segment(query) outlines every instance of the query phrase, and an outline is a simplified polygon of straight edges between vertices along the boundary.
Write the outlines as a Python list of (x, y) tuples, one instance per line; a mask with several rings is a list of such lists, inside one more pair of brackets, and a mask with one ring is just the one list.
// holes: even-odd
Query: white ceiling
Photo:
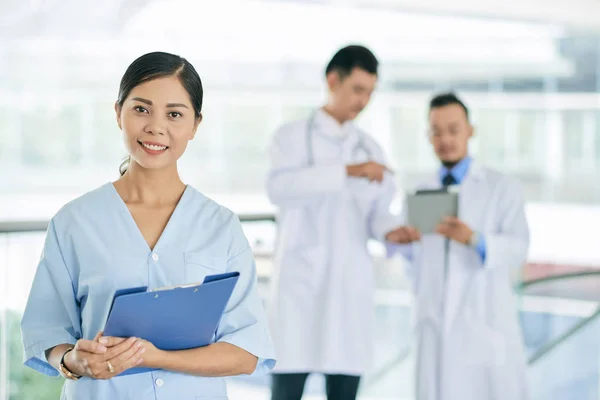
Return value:
[(331, 3), (344, 4), (353, 4), (371, 7), (381, 7), (423, 12), (427, 12), (447, 14), (456, 14), (502, 18), (519, 19), (564, 25), (572, 29), (600, 32), (600, 0), (455, 0), (451, 1), (445, 0), (330, 0)]
[[(31, 54), (60, 51), (81, 54), (93, 53), (113, 61), (117, 53), (123, 53), (123, 60), (130, 60), (131, 54), (159, 49), (188, 55), (196, 61), (278, 64), (310, 64), (316, 68), (314, 73), (321, 77), (322, 64), (340, 45), (352, 42), (367, 44), (383, 60), (388, 69), (384, 76), (434, 80), (440, 77), (472, 80), (550, 76), (572, 76), (575, 72), (574, 63), (562, 54), (555, 41), (567, 35), (563, 26), (589, 31), (593, 29), (600, 33), (600, 0), (388, 0), (187, 0), (103, 0), (99, 2), (83, 2), (79, 0), (50, 0), (38, 1), (0, 0), (0, 39), (20, 38), (13, 44), (21, 49), (38, 46)], [(57, 37), (54, 50), (47, 41)], [(67, 49), (61, 38), (69, 38)], [(391, 11), (414, 11), (418, 13), (389, 12)], [(484, 18), (460, 18), (467, 15)], [(86, 59), (95, 59), (91, 54)]]
[[(122, 39), (128, 38), (138, 50), (143, 44), (137, 38), (156, 38), (143, 43), (156, 47), (160, 43), (178, 54), (195, 54), (194, 61), (234, 61), (242, 63), (303, 63), (319, 66), (314, 75), (320, 77), (323, 61), (329, 58), (338, 47), (351, 42), (362, 43), (373, 49), (386, 66), (382, 71), (382, 77), (394, 80), (396, 76), (427, 80), (458, 78), (468, 80), (549, 76), (571, 76), (574, 72), (572, 64), (562, 57), (556, 46), (556, 39), (564, 35), (563, 29), (553, 24), (528, 23), (496, 19), (492, 20), (396, 12), (375, 8), (366, 9), (349, 4), (352, 0), (321, 4), (307, 1), (221, 0), (207, 8), (205, 0), (155, 0), (125, 24)], [(189, 13), (181, 14), (180, 9), (187, 9)]]

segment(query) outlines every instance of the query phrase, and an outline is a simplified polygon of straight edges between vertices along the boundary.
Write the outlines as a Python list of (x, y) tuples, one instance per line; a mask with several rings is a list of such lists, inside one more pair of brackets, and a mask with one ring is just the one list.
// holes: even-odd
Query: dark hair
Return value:
[[(171, 76), (177, 76), (185, 90), (188, 92), (195, 114), (196, 119), (200, 117), (201, 113), (203, 98), (203, 89), (201, 80), (193, 65), (184, 58), (173, 54), (162, 52), (153, 52), (141, 56), (134, 61), (127, 69), (120, 82), (119, 91), (117, 101), (118, 106), (122, 107), (125, 101), (133, 89), (143, 83), (156, 79)], [(120, 176), (124, 175), (128, 168), (130, 161), (130, 157), (127, 157), (119, 167)]]
[(451, 92), (447, 93), (439, 94), (432, 98), (430, 102), (430, 111), (436, 108), (439, 108), (455, 104), (460, 106), (464, 111), (468, 121), (469, 117), (469, 111), (465, 104), (454, 94), (454, 93)]
[(358, 45), (349, 45), (337, 51), (327, 66), (324, 74), (327, 75), (331, 72), (337, 72), (342, 79), (351, 74), (354, 68), (359, 68), (371, 74), (377, 74), (379, 62), (373, 53), (366, 47)]

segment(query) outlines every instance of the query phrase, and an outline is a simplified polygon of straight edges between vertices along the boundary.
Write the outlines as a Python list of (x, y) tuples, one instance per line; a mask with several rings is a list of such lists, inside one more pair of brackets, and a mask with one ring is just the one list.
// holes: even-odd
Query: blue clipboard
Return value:
[[(147, 291), (147, 286), (120, 290), (115, 293), (103, 335), (123, 338), (136, 337), (149, 341), (162, 350), (182, 350), (206, 346), (213, 342), (222, 315), (239, 278), (239, 272), (227, 273), (207, 276), (202, 284), (185, 285), (151, 291)], [(118, 376), (147, 372), (154, 369), (137, 367), (125, 371)]]

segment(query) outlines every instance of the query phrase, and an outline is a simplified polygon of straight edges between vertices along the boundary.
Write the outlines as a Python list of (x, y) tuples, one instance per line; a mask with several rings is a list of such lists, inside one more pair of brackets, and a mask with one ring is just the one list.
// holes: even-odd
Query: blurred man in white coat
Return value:
[(459, 192), (459, 218), (447, 218), (438, 227), (436, 235), (422, 235), (406, 226), (387, 236), (390, 241), (407, 244), (398, 248), (410, 261), (410, 274), (414, 279), (416, 302), (417, 367), (416, 400), (524, 400), (528, 398), (526, 383), (526, 363), (511, 280), (512, 273), (526, 263), (529, 241), (529, 231), (524, 209), (524, 195), (517, 180), (486, 167), (472, 159), (468, 153), (468, 143), (473, 134), (467, 107), (453, 93), (436, 96), (430, 103), (430, 139), (441, 166), (421, 188), (430, 189), (456, 185), (453, 189)]
[(386, 166), (382, 150), (370, 136), (356, 128), (352, 122), (367, 105), (377, 82), (378, 61), (368, 48), (353, 45), (341, 49), (333, 56), (325, 71), (329, 97), (327, 104), (315, 110), (307, 119), (286, 124), (275, 133), (270, 150), (270, 168), (267, 185), (268, 197), (278, 208), (278, 235), (274, 261), (271, 299), (269, 303), (270, 324), (278, 358), (273, 379), (272, 400), (296, 400), (301, 399), (306, 379), (310, 373), (325, 373), (328, 400), (355, 400), (361, 376), (370, 365), (374, 319), (374, 281), (372, 260), (367, 250), (367, 241), (371, 238), (384, 241), (386, 234), (396, 228), (397, 221), (389, 214), (389, 207), (395, 193), (392, 177)]

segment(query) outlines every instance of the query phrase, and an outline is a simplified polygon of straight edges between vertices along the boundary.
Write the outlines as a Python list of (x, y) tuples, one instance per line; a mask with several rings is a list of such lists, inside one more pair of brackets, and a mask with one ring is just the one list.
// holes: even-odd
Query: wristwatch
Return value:
[(60, 361), (58, 368), (61, 375), (67, 379), (72, 380), (77, 380), (81, 378), (81, 375), (77, 375), (70, 371), (66, 366), (64, 362), (65, 357), (67, 353), (68, 353), (74, 349), (74, 347), (69, 347), (63, 354)]
[(474, 231), (473, 231), (467, 243), (468, 246), (474, 249), (478, 249), (477, 248), (481, 239), (481, 235), (478, 232)]

